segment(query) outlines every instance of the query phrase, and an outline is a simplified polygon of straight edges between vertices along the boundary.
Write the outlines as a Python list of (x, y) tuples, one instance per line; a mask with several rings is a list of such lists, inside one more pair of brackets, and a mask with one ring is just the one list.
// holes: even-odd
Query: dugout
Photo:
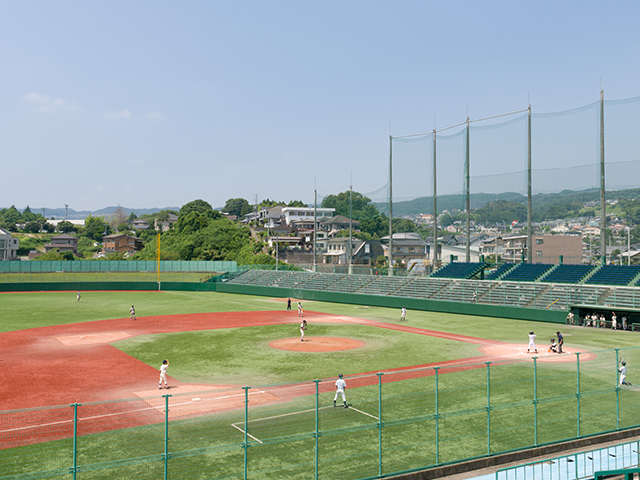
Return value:
[(586, 318), (595, 314), (599, 317), (604, 314), (605, 322), (605, 328), (612, 328), (611, 317), (615, 311), (617, 319), (617, 329), (622, 330), (622, 318), (626, 316), (627, 320), (627, 331), (640, 331), (640, 309), (628, 308), (621, 309), (613, 307), (605, 307), (602, 305), (574, 305), (569, 309), (573, 312), (575, 325), (586, 326)]

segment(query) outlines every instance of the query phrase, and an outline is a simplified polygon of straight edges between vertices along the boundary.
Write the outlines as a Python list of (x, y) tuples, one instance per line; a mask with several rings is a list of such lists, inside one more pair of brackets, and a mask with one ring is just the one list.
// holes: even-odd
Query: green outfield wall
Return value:
[(342, 293), (272, 287), (253, 286), (223, 283), (218, 283), (217, 291), (229, 293), (258, 295), (274, 297), (290, 297), (310, 300), (394, 308), (400, 308), (404, 306), (409, 309), (468, 315), (473, 315), (538, 321), (564, 324), (567, 312), (542, 310), (516, 307), (508, 307), (492, 305), (427, 300), (402, 297)]
[[(158, 267), (158, 261), (140, 261), (130, 260), (118, 261), (96, 260), (78, 260), (76, 261), (0, 261), (0, 273), (30, 273), (53, 272), (156, 272)], [(160, 261), (160, 272), (219, 272), (236, 271), (238, 264), (234, 261)]]

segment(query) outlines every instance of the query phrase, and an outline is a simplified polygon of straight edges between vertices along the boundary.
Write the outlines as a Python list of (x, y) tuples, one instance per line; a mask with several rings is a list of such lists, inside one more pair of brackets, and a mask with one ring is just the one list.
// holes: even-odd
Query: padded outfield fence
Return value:
[(87, 403), (0, 412), (0, 479), (37, 478), (101, 479), (122, 478), (151, 479), (244, 479), (296, 478), (347, 480), (377, 478), (583, 437), (640, 426), (639, 389), (631, 385), (618, 386), (618, 364), (624, 359), (630, 369), (627, 379), (634, 380), (634, 367), (640, 364), (640, 347), (558, 355), (541, 353), (534, 361), (521, 356), (506, 357), (490, 362), (467, 363), (452, 361), (440, 366), (346, 376), (348, 408), (334, 407), (334, 378), (292, 384), (243, 387), (184, 393), (167, 389), (154, 396), (116, 401)]

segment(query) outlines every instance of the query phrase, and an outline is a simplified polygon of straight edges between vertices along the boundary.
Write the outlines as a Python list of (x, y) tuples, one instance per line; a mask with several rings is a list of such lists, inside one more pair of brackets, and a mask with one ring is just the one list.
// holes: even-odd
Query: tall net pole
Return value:
[(314, 214), (313, 237), (313, 271), (316, 272), (317, 270), (317, 260), (316, 255), (317, 251), (316, 248), (316, 244), (317, 230), (316, 232), (317, 224), (317, 189), (314, 189)]
[[(532, 262), (532, 254), (533, 250), (532, 239), (533, 234), (532, 227), (532, 172), (531, 127), (531, 106), (529, 103), (528, 110), (528, 134), (527, 157), (527, 219), (527, 262), (531, 264)], [(496, 254), (497, 252), (497, 239), (496, 241)]]
[(352, 195), (353, 191), (351, 174), (350, 176), (350, 200), (349, 223), (349, 235), (348, 258), (348, 274), (351, 275), (352, 273), (352, 229)]
[(606, 262), (606, 240), (605, 236), (606, 228), (606, 216), (605, 193), (605, 162), (604, 139), (604, 93), (601, 89), (600, 110), (600, 168), (600, 195), (601, 217), (601, 262), (604, 266)]
[(389, 141), (390, 145), (389, 166), (389, 256), (388, 254), (389, 262), (388, 275), (393, 277), (393, 244), (392, 221), (393, 216), (392, 213), (392, 140), (393, 138), (390, 134)]
[(437, 183), (436, 179), (437, 174), (436, 163), (436, 131), (434, 127), (433, 134), (433, 223), (433, 249), (432, 260), (433, 258), (432, 267), (432, 271), (434, 271), (437, 265), (438, 258), (437, 239), (437, 220), (438, 216), (437, 207)]
[(466, 250), (465, 261), (470, 263), (470, 160), (470, 154), (469, 145), (470, 131), (469, 118), (467, 115), (466, 124), (466, 156), (465, 160), (466, 178)]

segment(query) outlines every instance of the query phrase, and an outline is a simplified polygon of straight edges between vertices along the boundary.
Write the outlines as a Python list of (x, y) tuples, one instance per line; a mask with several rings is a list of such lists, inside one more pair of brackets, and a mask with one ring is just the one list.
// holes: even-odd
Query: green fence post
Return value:
[(172, 395), (168, 394), (163, 396), (165, 399), (165, 424), (164, 447), (164, 480), (167, 480), (168, 476), (168, 460), (170, 456), (169, 451), (169, 419), (168, 415), (169, 411), (169, 399)]
[(616, 372), (615, 376), (616, 382), (615, 381), (616, 389), (616, 430), (619, 430), (619, 423), (620, 419), (619, 412), (620, 414), (619, 407), (619, 396), (620, 388), (618, 378), (619, 353), (619, 349), (617, 348), (615, 349), (616, 355), (616, 362), (615, 364)]
[(247, 480), (248, 476), (248, 450), (247, 452), (249, 446), (248, 441), (248, 405), (249, 401), (248, 396), (248, 390), (252, 387), (248, 386), (244, 386), (246, 387), (242, 387), (245, 392), (245, 415), (244, 438), (243, 446), (244, 452), (244, 480)]
[(537, 394), (537, 357), (532, 357), (534, 362), (534, 397), (533, 401), (534, 407), (534, 445), (538, 447), (538, 431), (537, 408), (538, 401)]
[(319, 435), (320, 437), (319, 428), (319, 383), (321, 380), (317, 379), (313, 382), (315, 382), (316, 395), (315, 396), (315, 431), (314, 435), (315, 439), (315, 479), (317, 480), (319, 475)]
[(436, 433), (436, 442), (435, 440), (436, 448), (436, 465), (439, 465), (439, 416), (438, 393), (438, 371), (440, 367), (434, 367), (435, 373), (435, 411)]
[(382, 384), (381, 380), (383, 373), (377, 373), (378, 379), (378, 420), (379, 442), (379, 477), (382, 478), (382, 430), (383, 426), (382, 417)]
[(580, 438), (580, 399), (581, 395), (580, 384), (580, 363), (579, 358), (580, 352), (576, 352), (576, 357), (577, 381), (577, 390), (576, 394), (577, 404), (577, 437)]
[(78, 424), (77, 412), (78, 406), (82, 405), (79, 403), (76, 403), (69, 405), (74, 408), (73, 431), (73, 465), (71, 469), (72, 476), (74, 480), (76, 479), (77, 467), (77, 422)]
[(491, 362), (484, 362), (487, 366), (487, 408), (486, 406), (487, 414), (487, 453), (488, 457), (491, 453), (490, 442), (490, 413), (491, 409), (490, 396), (490, 366)]

